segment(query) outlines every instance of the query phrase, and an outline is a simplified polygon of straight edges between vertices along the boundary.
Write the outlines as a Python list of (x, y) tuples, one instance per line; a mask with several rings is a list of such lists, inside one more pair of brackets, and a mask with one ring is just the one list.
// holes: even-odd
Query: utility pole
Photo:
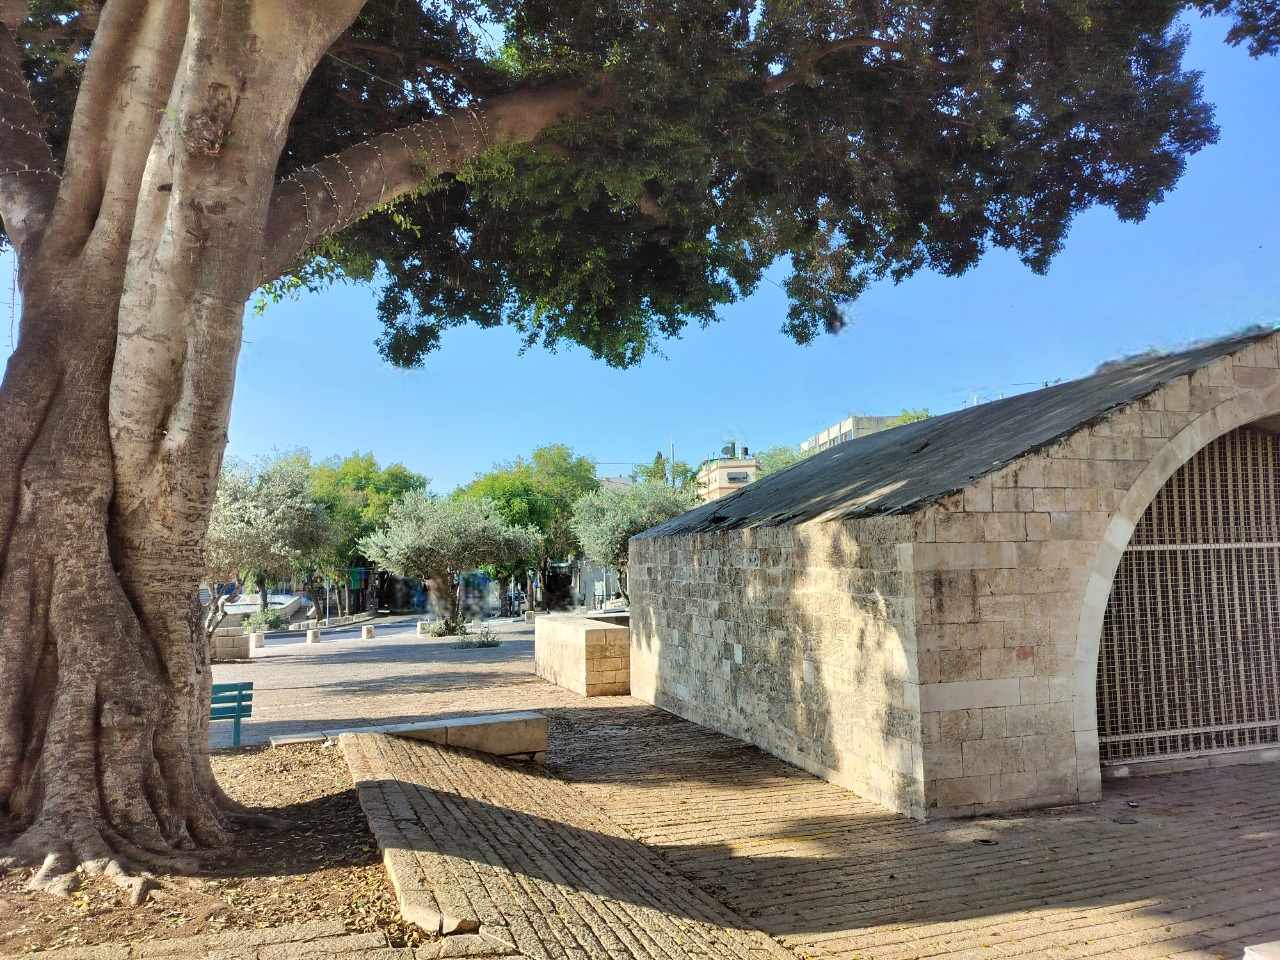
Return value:
[(676, 486), (676, 480), (674, 470), (675, 459), (674, 458), (674, 439), (670, 443), (670, 453), (669, 468), (671, 485), (674, 490)]

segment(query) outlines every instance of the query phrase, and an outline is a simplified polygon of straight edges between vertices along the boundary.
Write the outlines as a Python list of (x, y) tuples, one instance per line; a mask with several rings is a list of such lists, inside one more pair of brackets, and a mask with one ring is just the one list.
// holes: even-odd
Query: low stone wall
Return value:
[(323, 627), (331, 627), (363, 622), (368, 620), (375, 619), (379, 615), (372, 613), (363, 613), (355, 615), (342, 617), (335, 617), (327, 619), (322, 619), (316, 622), (316, 626)]
[(248, 660), (251, 656), (249, 634), (240, 632), (237, 627), (237, 632), (216, 632), (213, 638), (211, 648), (211, 658), (213, 662), (241, 660)]
[(629, 612), (623, 611), (592, 611), (582, 613), (581, 616), (597, 621), (608, 623), (612, 625), (627, 627), (629, 630), (630, 624), (630, 616)]
[(630, 632), (628, 628), (581, 616), (552, 614), (539, 616), (535, 622), (535, 672), (539, 676), (583, 696), (624, 695), (630, 692), (630, 663), (629, 654)]

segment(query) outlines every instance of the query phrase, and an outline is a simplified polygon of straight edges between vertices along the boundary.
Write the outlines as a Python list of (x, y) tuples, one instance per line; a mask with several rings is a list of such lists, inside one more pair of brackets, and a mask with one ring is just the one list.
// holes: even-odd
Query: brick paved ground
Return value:
[[(1280, 939), (1280, 767), (1263, 765), (1141, 779), (1109, 788), (1101, 804), (1006, 818), (922, 825), (893, 815), (748, 747), (625, 697), (581, 699), (531, 677), (531, 630), (510, 626), (502, 648), (456, 652), (448, 642), (385, 635), (372, 642), (338, 640), (312, 647), (268, 646), (253, 663), (215, 667), (215, 680), (254, 679), (258, 696), (245, 741), (336, 724), (499, 709), (541, 709), (552, 719), (547, 766), (603, 816), (735, 913), (804, 955), (879, 959), (1008, 957), (1239, 958), (1245, 944)], [(561, 791), (527, 799), (547, 820), (562, 820), (569, 805)]]
[(440, 912), (529, 958), (603, 957), (666, 960), (695, 957), (786, 960), (791, 954), (771, 938), (755, 930), (595, 809), (569, 784), (539, 767), (377, 734), (345, 735), (342, 741), (379, 843), (392, 851), (392, 866), (403, 895), (421, 895), (415, 881), (425, 878)]
[(1134, 780), (1109, 789), (1102, 804), (997, 819), (921, 824), (896, 817), (756, 751), (672, 718), (626, 730), (630, 710), (619, 710), (611, 750), (585, 749), (561, 758), (559, 770), (608, 815), (745, 918), (807, 954), (883, 959), (992, 957), (1238, 958), (1246, 944), (1280, 939), (1280, 769), (1263, 765)]

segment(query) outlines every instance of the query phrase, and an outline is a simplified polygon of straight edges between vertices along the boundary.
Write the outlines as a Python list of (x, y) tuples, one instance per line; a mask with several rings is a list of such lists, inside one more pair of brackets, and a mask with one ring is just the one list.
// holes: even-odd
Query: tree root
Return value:
[(104, 829), (83, 827), (74, 830), (70, 836), (60, 835), (51, 828), (33, 827), (0, 852), (0, 869), (28, 867), (35, 868), (26, 889), (63, 897), (69, 896), (81, 887), (86, 877), (102, 877), (120, 888), (133, 906), (140, 906), (160, 883), (152, 870), (189, 873), (199, 870), (199, 859), (188, 856), (174, 856), (143, 850)]

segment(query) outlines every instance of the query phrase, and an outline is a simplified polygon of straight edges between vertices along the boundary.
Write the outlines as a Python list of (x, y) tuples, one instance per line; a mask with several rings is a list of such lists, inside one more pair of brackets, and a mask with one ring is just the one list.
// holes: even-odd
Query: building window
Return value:
[(733, 484), (749, 482), (750, 477), (748, 471), (729, 471), (727, 474), (727, 482)]

